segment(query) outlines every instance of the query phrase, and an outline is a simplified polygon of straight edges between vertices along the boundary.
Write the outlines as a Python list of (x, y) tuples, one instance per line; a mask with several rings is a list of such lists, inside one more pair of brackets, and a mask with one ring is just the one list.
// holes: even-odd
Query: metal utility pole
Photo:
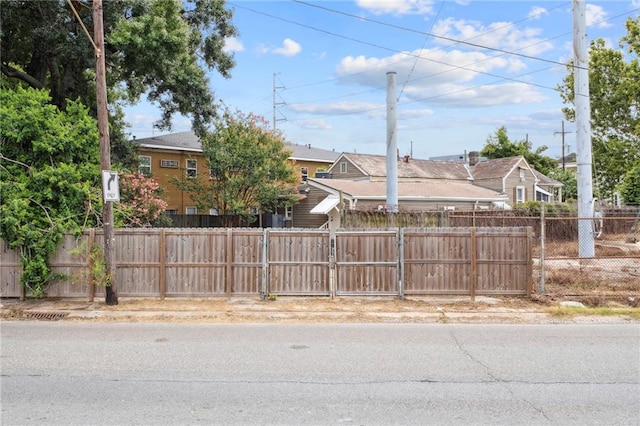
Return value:
[[(97, 112), (100, 146), (101, 170), (106, 171), (111, 170), (110, 151), (110, 143), (108, 121), (106, 77), (106, 70), (104, 48), (103, 9), (102, 0), (93, 0), (94, 40), (96, 48), (96, 82)], [(105, 201), (106, 197), (104, 195), (102, 213), (103, 219), (104, 241), (104, 253), (107, 277), (106, 296), (106, 305), (118, 305), (116, 280), (114, 226), (113, 219), (113, 201)]]
[(585, 4), (584, 0), (573, 0), (573, 25), (575, 112), (577, 155), (578, 215), (580, 219), (578, 224), (579, 258), (593, 258), (595, 254), (595, 248), (593, 226), (594, 208), (592, 174), (592, 149), (591, 138), (589, 84), (589, 76), (588, 72), (589, 62), (588, 44), (586, 38), (586, 23)]
[(284, 89), (287, 87), (281, 86), (276, 86), (276, 77), (278, 73), (273, 73), (273, 129), (275, 133), (277, 130), (277, 121), (281, 121), (282, 120), (278, 120), (276, 116), (277, 112), (277, 105), (282, 105), (285, 103), (281, 102), (280, 103), (276, 102), (276, 98), (277, 90), (280, 89)]
[(386, 164), (387, 171), (386, 188), (387, 192), (386, 196), (387, 212), (398, 213), (398, 202), (397, 155), (397, 115), (396, 72), (387, 72), (387, 141)]
[(565, 163), (565, 134), (570, 133), (572, 132), (565, 131), (564, 123), (564, 119), (561, 124), (562, 124), (561, 129), (563, 129), (559, 132), (554, 132), (554, 135), (561, 134), (562, 140), (562, 170), (564, 171), (566, 170)]

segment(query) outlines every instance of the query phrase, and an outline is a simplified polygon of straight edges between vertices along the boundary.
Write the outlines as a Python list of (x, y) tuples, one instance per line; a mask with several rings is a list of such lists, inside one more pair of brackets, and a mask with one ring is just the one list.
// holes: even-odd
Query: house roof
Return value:
[[(462, 180), (470, 180), (471, 178), (466, 165), (458, 162), (414, 159), (405, 157), (407, 159), (402, 158), (397, 161), (397, 172), (398, 178), (435, 179)], [(386, 164), (386, 156), (378, 155), (358, 154), (345, 153), (341, 156), (350, 161), (362, 171), (366, 175), (372, 177), (384, 177), (387, 175)]]
[(528, 169), (529, 166), (524, 157), (520, 156), (510, 157), (494, 159), (479, 162), (475, 165), (470, 167), (474, 179), (485, 179), (502, 178), (510, 174), (513, 169), (523, 162)]
[[(147, 138), (136, 139), (135, 141), (139, 146), (147, 148), (165, 149), (198, 152), (202, 152), (202, 145), (199, 138), (191, 131), (154, 136)], [(334, 151), (311, 147), (311, 145), (301, 145), (289, 143), (285, 143), (285, 148), (293, 153), (288, 157), (294, 160), (304, 160), (308, 161), (332, 163), (341, 155)]]
[[(502, 201), (506, 199), (506, 195), (501, 195), (493, 190), (462, 182), (447, 182), (398, 182), (398, 200), (405, 199), (443, 200)], [(341, 192), (348, 197), (356, 199), (386, 199), (386, 182), (370, 181), (360, 181), (336, 179), (309, 179), (308, 184), (332, 193), (337, 193)]]
[(175, 133), (155, 136), (147, 138), (136, 139), (135, 141), (139, 146), (147, 148), (161, 148), (165, 149), (189, 151), (202, 152), (202, 147), (199, 138), (192, 132), (181, 132), (179, 133)]
[(531, 169), (538, 180), (538, 185), (543, 185), (555, 187), (559, 187), (564, 186), (564, 184), (543, 174), (535, 169)]
[(303, 145), (287, 143), (285, 148), (292, 152), (289, 158), (296, 160), (304, 160), (308, 161), (332, 163), (336, 161), (341, 154), (332, 150), (328, 150), (312, 147), (311, 144)]

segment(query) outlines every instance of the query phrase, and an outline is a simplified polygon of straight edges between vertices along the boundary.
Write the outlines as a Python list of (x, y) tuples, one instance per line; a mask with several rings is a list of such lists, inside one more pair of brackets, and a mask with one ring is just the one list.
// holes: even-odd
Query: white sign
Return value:
[(103, 170), (102, 173), (103, 197), (105, 202), (110, 201), (120, 201), (119, 182), (118, 177), (118, 173), (113, 171)]

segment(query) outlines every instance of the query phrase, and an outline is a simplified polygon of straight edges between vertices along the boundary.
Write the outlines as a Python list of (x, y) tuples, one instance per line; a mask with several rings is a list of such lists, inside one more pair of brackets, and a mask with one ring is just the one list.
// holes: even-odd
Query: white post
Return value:
[(574, 64), (574, 84), (575, 92), (574, 96), (577, 152), (578, 215), (580, 219), (578, 225), (579, 258), (593, 258), (595, 254), (595, 247), (593, 231), (593, 198), (592, 175), (592, 153), (590, 115), (589, 80), (589, 56), (586, 38), (586, 28), (585, 5), (584, 0), (573, 0), (573, 24)]
[(386, 186), (387, 192), (386, 196), (387, 212), (398, 213), (398, 203), (397, 160), (397, 117), (396, 76), (396, 72), (391, 71), (387, 73), (387, 142), (386, 163), (387, 173)]

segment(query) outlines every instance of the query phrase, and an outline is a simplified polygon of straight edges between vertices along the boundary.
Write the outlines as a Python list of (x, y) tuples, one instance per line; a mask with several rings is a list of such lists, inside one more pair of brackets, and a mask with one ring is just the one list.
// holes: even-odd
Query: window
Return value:
[(525, 188), (521, 186), (517, 186), (519, 187), (516, 187), (516, 203), (524, 203), (525, 201)]
[(302, 182), (306, 182), (308, 178), (308, 168), (306, 167), (301, 167), (301, 180)]
[(519, 177), (521, 181), (524, 181), (525, 179), (525, 170), (522, 168), (520, 168), (519, 171)]
[(217, 208), (210, 208), (209, 211), (209, 215), (216, 216), (220, 215), (219, 214), (219, 212)]
[(186, 214), (189, 215), (196, 215), (197, 213), (197, 208), (195, 207), (186, 207)]
[(160, 163), (160, 167), (165, 168), (178, 168), (178, 160), (170, 160), (163, 159)]
[(193, 159), (187, 159), (186, 162), (186, 176), (189, 178), (196, 178), (197, 176), (197, 160)]
[(212, 168), (210, 168), (210, 179), (219, 179), (219, 177), (216, 171)]
[(147, 176), (151, 175), (151, 157), (149, 156), (139, 156), (138, 158), (139, 162), (138, 169), (139, 173), (143, 174)]
[(347, 163), (345, 162), (341, 162), (340, 165), (340, 173), (347, 173)]
[(290, 220), (293, 218), (293, 207), (291, 206), (287, 206), (285, 209), (285, 219)]
[(176, 215), (178, 214), (178, 210), (174, 209), (169, 209), (165, 210), (165, 212), (167, 215)]

